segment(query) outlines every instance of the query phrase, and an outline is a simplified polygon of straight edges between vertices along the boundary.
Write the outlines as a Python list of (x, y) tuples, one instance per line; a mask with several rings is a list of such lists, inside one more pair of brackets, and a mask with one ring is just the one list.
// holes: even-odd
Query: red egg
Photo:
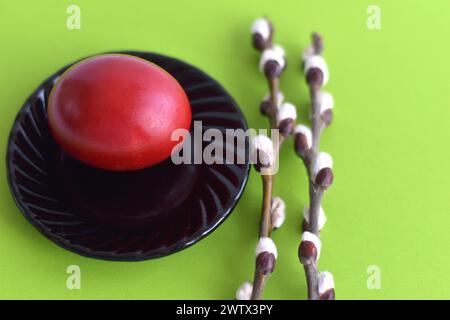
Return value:
[(119, 54), (108, 54), (85, 59), (75, 64), (64, 72), (51, 91), (48, 106), (49, 127), (54, 138), (64, 151), (85, 164), (102, 169), (117, 171), (135, 170), (151, 166), (168, 158), (171, 154), (173, 147), (180, 141), (171, 141), (172, 132), (177, 129), (189, 129), (191, 121), (191, 110), (188, 98), (179, 83), (168, 73), (158, 66), (143, 59), (132, 56)]

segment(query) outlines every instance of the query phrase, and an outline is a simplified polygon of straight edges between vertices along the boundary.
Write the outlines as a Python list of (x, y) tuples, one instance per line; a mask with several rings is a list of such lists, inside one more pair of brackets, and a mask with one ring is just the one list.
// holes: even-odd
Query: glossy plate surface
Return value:
[[(201, 239), (213, 230), (230, 214), (241, 195), (249, 174), (249, 163), (247, 153), (240, 164), (190, 164), (174, 165), (169, 159), (151, 168), (130, 172), (112, 172), (91, 168), (66, 155), (55, 142), (49, 132), (46, 109), (49, 94), (54, 83), (69, 65), (60, 70), (45, 81), (28, 99), (17, 116), (10, 134), (7, 157), (8, 180), (15, 201), (27, 219), (44, 235), (62, 247), (86, 256), (103, 259), (136, 261), (164, 256), (185, 248)], [(135, 51), (122, 53), (135, 55), (159, 65), (175, 77), (188, 95), (192, 109), (193, 121), (202, 121), (202, 131), (213, 128), (225, 133), (225, 129), (247, 129), (246, 122), (235, 101), (217, 82), (198, 69), (181, 61), (161, 55)], [(224, 144), (223, 154), (232, 152), (237, 159), (238, 146)]]

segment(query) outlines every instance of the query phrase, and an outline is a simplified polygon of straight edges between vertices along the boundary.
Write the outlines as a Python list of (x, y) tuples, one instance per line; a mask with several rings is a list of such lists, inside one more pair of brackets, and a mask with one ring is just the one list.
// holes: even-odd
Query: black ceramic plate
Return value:
[[(9, 139), (7, 158), (8, 181), (15, 201), (27, 219), (44, 235), (62, 247), (86, 256), (111, 260), (142, 260), (164, 256), (190, 246), (214, 230), (231, 212), (241, 195), (249, 173), (248, 154), (244, 164), (192, 164), (174, 165), (170, 159), (151, 168), (132, 172), (110, 172), (92, 168), (82, 164), (64, 153), (54, 141), (48, 130), (46, 107), (50, 91), (57, 79), (69, 65), (46, 80), (27, 100), (15, 120)], [(219, 84), (197, 68), (178, 60), (160, 55), (135, 51), (122, 53), (135, 55), (159, 65), (175, 77), (184, 89), (190, 100), (194, 120), (203, 120), (203, 129), (216, 128), (223, 132), (228, 128), (246, 130), (247, 126), (244, 118), (234, 100)]]

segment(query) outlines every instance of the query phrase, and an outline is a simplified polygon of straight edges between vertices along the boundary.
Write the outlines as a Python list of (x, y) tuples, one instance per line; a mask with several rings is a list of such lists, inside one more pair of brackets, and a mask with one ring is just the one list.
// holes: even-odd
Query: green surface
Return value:
[[(445, 0), (421, 1), (307, 1), (303, 0), (281, 1), (98, 1), (0, 1), (0, 117), (1, 121), (0, 220), (0, 298), (206, 298), (233, 298), (235, 290), (243, 281), (252, 278), (261, 198), (261, 184), (259, 176), (253, 172), (241, 201), (232, 215), (218, 230), (191, 248), (162, 259), (136, 263), (120, 263), (91, 260), (63, 250), (46, 239), (24, 219), (14, 204), (7, 186), (4, 160), (8, 133), (16, 113), (26, 98), (45, 78), (63, 65), (85, 56), (111, 50), (134, 49), (154, 51), (183, 59), (203, 69), (222, 83), (237, 100), (252, 127), (266, 127), (266, 120), (258, 114), (259, 101), (268, 89), (257, 67), (259, 56), (249, 45), (249, 28), (253, 19), (263, 14), (269, 14), (277, 27), (276, 42), (286, 47), (289, 66), (282, 80), (282, 87), (288, 99), (297, 105), (301, 118), (306, 120), (308, 100), (306, 86), (298, 70), (299, 55), (309, 40), (309, 32), (316, 30), (323, 34), (331, 77), (327, 90), (333, 93), (336, 101), (335, 121), (324, 135), (321, 147), (335, 157), (335, 183), (326, 195), (324, 205), (329, 221), (322, 234), (323, 246), (320, 268), (332, 271), (335, 277), (337, 297), (341, 299), (362, 298), (450, 298), (449, 254), (450, 224), (448, 177), (450, 173), (448, 144), (450, 108), (450, 92), (447, 79), (450, 69), (448, 36), (450, 32), (450, 2)], [(304, 271), (298, 262), (296, 252), (300, 237), (299, 224), (302, 209), (307, 201), (307, 186), (304, 168), (292, 151), (292, 140), (284, 146), (275, 192), (286, 200), (288, 216), (284, 226), (273, 235), (280, 253), (276, 268), (267, 285), (266, 298), (304, 299), (306, 295)], [(73, 3), (81, 6), (81, 30), (66, 29), (66, 7)], [(66, 268), (70, 265), (79, 265), (82, 272), (82, 290), (68, 290)], [(366, 8), (371, 4), (380, 5), (382, 30), (368, 30)], [(381, 290), (369, 290), (366, 285), (367, 267), (376, 264), (381, 270)]]

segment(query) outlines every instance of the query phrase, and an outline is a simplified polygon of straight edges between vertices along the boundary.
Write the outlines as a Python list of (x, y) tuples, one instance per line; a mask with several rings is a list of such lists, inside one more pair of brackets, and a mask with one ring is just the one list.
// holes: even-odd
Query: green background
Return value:
[[(299, 55), (308, 43), (310, 31), (321, 31), (325, 40), (325, 55), (332, 75), (326, 89), (335, 96), (335, 121), (322, 138), (322, 149), (331, 153), (335, 161), (335, 183), (323, 199), (329, 222), (322, 234), (323, 246), (320, 269), (332, 271), (335, 276), (337, 299), (450, 298), (449, 252), (450, 234), (449, 188), (450, 156), (448, 149), (450, 107), (449, 72), (450, 0), (418, 1), (354, 1), (295, 0), (289, 1), (213, 1), (209, 0), (171, 1), (108, 1), (104, 0), (52, 1), (0, 1), (0, 151), (0, 298), (175, 298), (204, 299), (233, 298), (237, 287), (244, 281), (252, 278), (261, 200), (261, 180), (254, 171), (238, 207), (225, 223), (212, 234), (191, 248), (165, 258), (137, 263), (118, 263), (93, 260), (63, 250), (46, 239), (24, 219), (14, 204), (7, 187), (4, 161), (8, 134), (15, 115), (28, 95), (47, 77), (63, 65), (88, 55), (111, 50), (134, 49), (154, 51), (183, 59), (201, 68), (221, 82), (239, 103), (251, 127), (260, 128), (267, 126), (266, 119), (259, 115), (258, 104), (268, 88), (257, 68), (260, 55), (251, 48), (249, 31), (252, 19), (268, 14), (278, 29), (274, 40), (285, 47), (289, 66), (282, 79), (282, 89), (289, 100), (296, 104), (302, 121), (306, 121), (309, 98), (303, 78), (299, 71)], [(279, 253), (276, 269), (268, 282), (265, 298), (305, 299), (306, 295), (305, 278), (296, 253), (300, 237), (299, 224), (307, 197), (306, 171), (294, 154), (291, 139), (282, 150), (280, 169), (274, 193), (283, 197), (287, 204), (287, 219), (284, 226), (273, 234)], [(66, 290), (66, 268), (73, 264), (82, 267), (81, 290)], [(66, 29), (66, 8), (71, 3), (81, 7), (81, 30)], [(368, 30), (366, 7), (376, 3), (381, 9), (381, 30)], [(381, 290), (367, 289), (367, 267), (377, 264), (381, 271)]]

